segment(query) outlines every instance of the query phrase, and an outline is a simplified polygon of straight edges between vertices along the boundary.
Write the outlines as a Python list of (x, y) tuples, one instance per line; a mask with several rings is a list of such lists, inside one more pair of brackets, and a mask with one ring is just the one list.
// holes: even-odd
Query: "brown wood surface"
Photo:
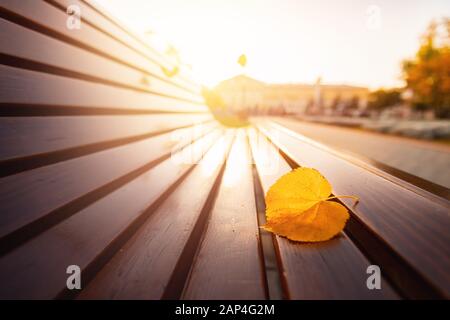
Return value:
[(206, 112), (207, 108), (204, 106), (156, 94), (135, 91), (130, 89), (119, 88), (113, 86), (38, 72), (0, 65), (0, 104), (15, 104), (55, 106), (60, 106), (92, 108), (109, 108), (141, 110), (189, 112)]
[(109, 116), (73, 116), (51, 117), (0, 117), (0, 165), (2, 161), (42, 154), (111, 141), (119, 139), (129, 138), (172, 130), (182, 127), (201, 123), (213, 119), (209, 114), (196, 115), (190, 114), (183, 115), (157, 114), (151, 115)]
[[(449, 211), (450, 206), (447, 200), (438, 198), (423, 192), (418, 192), (415, 187), (409, 188), (408, 183), (402, 183), (397, 179), (367, 166), (363, 167), (340, 157), (333, 151), (316, 143), (311, 142), (300, 135), (273, 123), (260, 125), (263, 132), (269, 136), (299, 165), (316, 168), (329, 180), (333, 187), (333, 192), (338, 195), (357, 195), (361, 200), (355, 211), (356, 216), (368, 230), (388, 244), (386, 246), (401, 258), (444, 296), (450, 297), (450, 276), (448, 272), (450, 264), (450, 226)], [(350, 207), (353, 201), (341, 200)]]
[[(110, 149), (67, 161), (10, 176), (0, 179), (0, 237), (0, 243), (7, 245), (11, 239), (3, 239), (13, 232), (19, 232), (24, 228), (30, 229), (29, 223), (42, 223), (41, 219), (56, 219), (55, 215), (65, 215), (65, 212), (96, 199), (91, 193), (99, 192), (99, 196), (104, 193), (99, 191), (107, 186), (113, 189), (116, 184), (127, 182), (127, 175), (134, 176), (133, 172), (143, 170), (153, 162), (165, 157), (169, 157), (172, 151), (191, 142), (189, 139), (178, 141), (174, 139), (174, 133), (169, 133), (111, 149)], [(212, 141), (220, 135), (220, 129), (206, 135), (206, 139)], [(189, 137), (193, 133), (191, 128), (179, 130), (178, 135)], [(38, 228), (34, 224), (31, 228)]]
[[(344, 232), (343, 232), (332, 240), (320, 243), (300, 243), (291, 241), (283, 237), (274, 236), (274, 243), (278, 252), (285, 293), (288, 298), (293, 299), (395, 299), (399, 297), (383, 277), (382, 279), (382, 290), (369, 290), (366, 285), (367, 275), (366, 270), (370, 263), (352, 242)], [(250, 138), (253, 154), (264, 193), (266, 193), (272, 184), (280, 177), (292, 169), (279, 154), (276, 148), (271, 145), (261, 134), (251, 131)]]
[[(30, 22), (41, 32), (45, 32), (54, 36), (81, 47), (108, 57), (129, 66), (150, 74), (157, 75), (162, 78), (166, 77), (158, 64), (127, 46), (115, 40), (115, 39), (85, 23), (81, 29), (77, 30), (71, 30), (66, 27), (67, 16), (66, 12), (44, 1), (26, 0), (19, 1), (11, 0), (3, 0), (2, 3), (3, 8), (0, 12), (10, 18), (10, 11), (22, 19), (26, 19), (25, 24)], [(173, 82), (177, 82), (176, 78)]]
[[(196, 236), (197, 227), (202, 221), (207, 210), (205, 206), (221, 169), (232, 138), (222, 135), (222, 142), (218, 141), (194, 170), (149, 218), (133, 236), (97, 275), (79, 295), (78, 299), (161, 299), (166, 291), (172, 277), (185, 273), (185, 269), (190, 267), (189, 260), (194, 259), (188, 252), (195, 249), (195, 243), (191, 243), (191, 239)], [(185, 280), (182, 275), (180, 283), (175, 284), (182, 288)], [(188, 254), (184, 261), (180, 258)]]
[(265, 288), (265, 277), (260, 248), (258, 227), (251, 164), (251, 157), (245, 130), (241, 129), (238, 133), (227, 161), (225, 171), (211, 212), (209, 221), (190, 274), (182, 299), (265, 299), (267, 294)]
[(0, 41), (9, 45), (1, 48), (1, 53), (13, 57), (8, 59), (10, 65), (41, 70), (45, 72), (70, 76), (82, 79), (114, 85), (147, 92), (155, 92), (201, 103), (200, 95), (179, 87), (168, 81), (147, 75), (137, 70), (83, 49), (16, 24), (7, 20), (0, 19), (0, 27), (2, 31), (0, 35)]
[[(145, 218), (155, 210), (150, 206), (168, 190), (172, 186), (191, 168), (192, 164), (179, 163), (168, 159), (147, 172), (86, 208), (80, 211), (14, 250), (0, 257), (0, 298), (13, 298), (48, 299), (63, 296), (66, 286), (66, 267), (74, 264), (79, 266), (86, 281), (109, 259), (130, 235), (126, 231), (141, 225)], [(210, 139), (202, 139), (187, 147), (194, 149), (202, 145), (207, 146), (211, 143)]]
[[(0, 254), (0, 298), (74, 298), (77, 293), (66, 291), (66, 267), (75, 264), (82, 268), (83, 289), (77, 298), (123, 299), (265, 299), (270, 297), (271, 282), (277, 281), (287, 299), (381, 299), (450, 297), (450, 202), (386, 172), (299, 135), (268, 119), (256, 121), (254, 128), (225, 130), (213, 121), (200, 95), (200, 86), (189, 79), (187, 69), (172, 78), (165, 76), (161, 67), (172, 68), (174, 62), (155, 50), (90, 0), (1, 0), (0, 15), (0, 109)], [(312, 244), (298, 243), (259, 230), (265, 216), (258, 213), (264, 208), (263, 194), (283, 174), (298, 166), (315, 167), (332, 183), (334, 195), (358, 195), (361, 200), (356, 209), (351, 208), (352, 201), (341, 200), (350, 209), (351, 217), (344, 232), (330, 241)], [(382, 290), (368, 290), (366, 267), (379, 263), (382, 273)], [(82, 8), (82, 29), (68, 30), (66, 7), (74, 3)], [(274, 241), (262, 244), (260, 232)]]

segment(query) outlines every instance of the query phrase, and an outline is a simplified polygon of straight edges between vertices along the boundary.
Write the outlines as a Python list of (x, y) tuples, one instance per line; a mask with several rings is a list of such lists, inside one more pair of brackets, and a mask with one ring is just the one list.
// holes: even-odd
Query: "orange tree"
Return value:
[(427, 31), (423, 37), (421, 45), (414, 59), (403, 62), (403, 74), (407, 87), (413, 91), (412, 103), (414, 108), (418, 110), (433, 110), (437, 117), (446, 118), (450, 118), (450, 18), (445, 18), (439, 22), (432, 22)]

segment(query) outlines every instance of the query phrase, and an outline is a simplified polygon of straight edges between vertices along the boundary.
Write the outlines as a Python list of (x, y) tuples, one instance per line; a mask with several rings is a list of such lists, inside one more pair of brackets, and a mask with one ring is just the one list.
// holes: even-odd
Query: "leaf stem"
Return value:
[(352, 208), (356, 208), (355, 207), (359, 202), (360, 201), (359, 197), (350, 195), (337, 195), (339, 196), (335, 196), (327, 198), (326, 200), (337, 199), (346, 198), (353, 199), (354, 201)]

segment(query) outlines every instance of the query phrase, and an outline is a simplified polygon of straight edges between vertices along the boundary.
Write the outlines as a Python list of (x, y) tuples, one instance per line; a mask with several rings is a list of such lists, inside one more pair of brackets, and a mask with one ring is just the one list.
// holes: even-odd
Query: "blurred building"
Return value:
[(314, 85), (302, 84), (268, 84), (254, 79), (244, 75), (240, 75), (221, 82), (215, 89), (222, 97), (228, 108), (236, 111), (244, 109), (258, 112), (259, 113), (280, 112), (287, 113), (316, 113), (320, 114), (343, 113), (349, 105), (354, 109), (363, 110), (367, 105), (369, 91), (367, 88), (343, 85), (325, 85), (321, 83), (320, 78)]

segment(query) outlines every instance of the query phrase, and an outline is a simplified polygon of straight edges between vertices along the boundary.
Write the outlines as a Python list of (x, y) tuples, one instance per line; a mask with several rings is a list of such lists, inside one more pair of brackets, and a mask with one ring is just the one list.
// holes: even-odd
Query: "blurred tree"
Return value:
[(385, 90), (381, 89), (370, 93), (369, 98), (368, 107), (373, 110), (381, 111), (388, 107), (389, 107), (402, 103), (401, 90), (396, 89)]
[(347, 105), (347, 109), (354, 110), (359, 108), (360, 101), (359, 97), (355, 95), (349, 100)]
[(314, 98), (311, 97), (308, 101), (305, 108), (305, 114), (313, 114), (314, 112)]
[(332, 109), (330, 110), (336, 111), (341, 103), (342, 101), (341, 95), (339, 94), (337, 94), (334, 98), (332, 102), (330, 108)]
[(423, 37), (421, 45), (414, 59), (403, 62), (403, 75), (408, 88), (413, 90), (412, 105), (416, 110), (433, 110), (437, 117), (446, 118), (450, 118), (450, 18), (445, 18), (440, 21), (431, 23)]

